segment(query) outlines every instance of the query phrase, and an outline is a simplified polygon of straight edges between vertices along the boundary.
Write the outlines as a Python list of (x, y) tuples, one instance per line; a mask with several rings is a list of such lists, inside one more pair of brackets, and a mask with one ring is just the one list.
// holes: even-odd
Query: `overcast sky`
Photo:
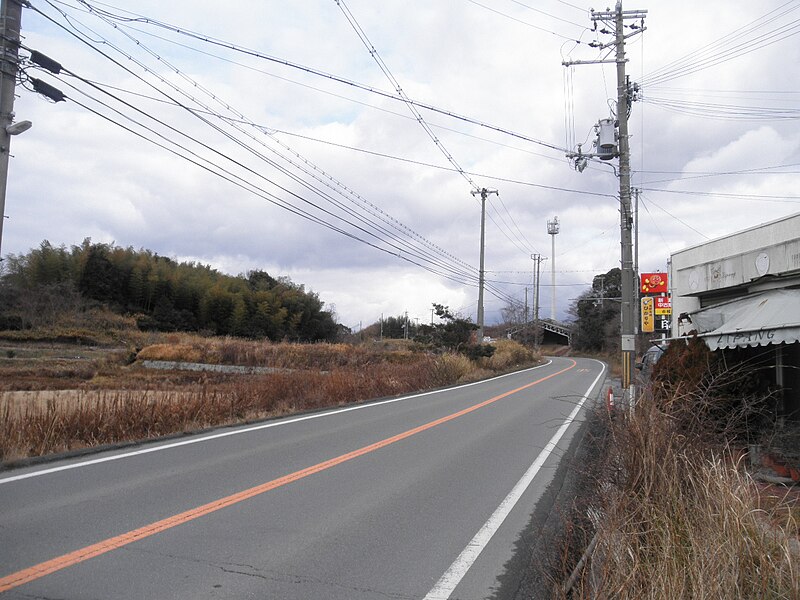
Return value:
[[(440, 0), (413, 2), (394, 0), (192, 1), (110, 0), (110, 4), (34, 0), (23, 13), (23, 44), (60, 62), (65, 70), (57, 77), (28, 64), (14, 109), (18, 120), (32, 120), (33, 128), (13, 139), (1, 254), (23, 254), (45, 240), (68, 247), (85, 239), (147, 249), (171, 258), (197, 261), (234, 275), (256, 268), (287, 277), (318, 293), (343, 324), (355, 328), (401, 312), (427, 322), (433, 301), (476, 319), (480, 207), (472, 186), (489, 188), (486, 235), (486, 322), (496, 322), (511, 298), (523, 302), (532, 278), (533, 254), (541, 254), (540, 316), (551, 315), (551, 266), (556, 263), (556, 316), (565, 318), (571, 301), (589, 287), (593, 276), (620, 265), (617, 163), (592, 160), (581, 174), (565, 156), (565, 149), (592, 152), (593, 126), (616, 111), (616, 71), (613, 63), (564, 67), (561, 62), (611, 58), (590, 42), (610, 43), (612, 36), (591, 29), (590, 6), (578, 0)], [(800, 2), (642, 1), (623, 8), (647, 10), (644, 34), (627, 29), (627, 73), (642, 88), (630, 116), (633, 185), (641, 188), (638, 238), (640, 272), (666, 270), (670, 252), (799, 211), (800, 115)], [(55, 104), (33, 91), (29, 78), (38, 78), (60, 89), (68, 99)], [(554, 258), (546, 223), (557, 215), (560, 225)], [(423, 105), (415, 113), (396, 97), (398, 85), (405, 96)]]

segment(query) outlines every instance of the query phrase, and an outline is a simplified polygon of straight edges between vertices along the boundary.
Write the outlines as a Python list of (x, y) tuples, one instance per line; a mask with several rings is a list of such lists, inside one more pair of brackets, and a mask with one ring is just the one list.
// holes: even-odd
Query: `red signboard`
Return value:
[(671, 315), (672, 311), (671, 306), (671, 298), (668, 296), (657, 296), (653, 299), (655, 300), (654, 314), (658, 316), (667, 316)]
[(640, 291), (644, 294), (657, 294), (666, 293), (668, 290), (668, 282), (666, 273), (642, 273), (640, 276)]

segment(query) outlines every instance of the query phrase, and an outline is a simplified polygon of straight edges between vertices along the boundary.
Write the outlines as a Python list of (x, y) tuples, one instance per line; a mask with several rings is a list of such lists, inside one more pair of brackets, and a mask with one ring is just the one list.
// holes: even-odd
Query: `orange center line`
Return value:
[(375, 451), (465, 415), (559, 375), (575, 367), (577, 363), (573, 361), (571, 366), (512, 390), (506, 392), (459, 411), (366, 446), (272, 480), (130, 531), (107, 539), (46, 561), (0, 578), (0, 594), (60, 570), (70, 567), (87, 560), (191, 521), (317, 473)]

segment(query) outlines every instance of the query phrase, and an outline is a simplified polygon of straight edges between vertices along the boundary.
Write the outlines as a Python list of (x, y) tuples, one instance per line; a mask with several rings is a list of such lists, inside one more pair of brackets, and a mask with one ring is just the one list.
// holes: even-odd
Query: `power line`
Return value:
[[(369, 209), (373, 214), (380, 213), (378, 216), (385, 222), (391, 221), (390, 226), (397, 228), (398, 226), (408, 234), (419, 239), (425, 244), (438, 252), (459, 263), (473, 271), (476, 269), (453, 256), (434, 244), (430, 242), (377, 207), (362, 198), (357, 194), (339, 182), (335, 182), (341, 187), (354, 196), (363, 204), (367, 205)], [(324, 178), (319, 177), (316, 173), (309, 171), (302, 166), (279, 154), (277, 155), (287, 161), (293, 166), (302, 170), (313, 177), (326, 186), (330, 187), (329, 181), (336, 181), (333, 177), (320, 170), (312, 163), (280, 142), (275, 140), (286, 149), (292, 153), (307, 165), (310, 165), (313, 170), (322, 172)], [(165, 63), (171, 70), (179, 74), (196, 88), (201, 89), (213, 97), (216, 101), (220, 101), (220, 99), (207, 90), (198, 85), (195, 81), (187, 77), (177, 69), (165, 61), (162, 57), (158, 56), (153, 53), (137, 40), (134, 40), (138, 46), (143, 48), (160, 61)], [(138, 65), (175, 90), (185, 95), (185, 92), (173, 85), (138, 61), (136, 61)], [(194, 113), (195, 111), (179, 103), (176, 103), (182, 108)], [(222, 103), (225, 108), (229, 110), (234, 110), (228, 104)], [(330, 197), (324, 194), (320, 195), (330, 201), (334, 201)], [(318, 189), (309, 187), (313, 192), (320, 194)], [(211, 114), (217, 117), (222, 118), (222, 116), (212, 111)], [(191, 96), (187, 96), (195, 102), (197, 102), (196, 98)], [(256, 140), (251, 136), (248, 137), (255, 140), (263, 146), (263, 142)], [(134, 60), (130, 56), (123, 53), (128, 59)], [(363, 221), (363, 218), (358, 215), (353, 215), (358, 218)], [(297, 180), (302, 184), (307, 186), (307, 183)], [(205, 119), (201, 119), (204, 123), (209, 124)], [(121, 52), (119, 49), (112, 45), (110, 46)], [(237, 112), (238, 116), (243, 118), (242, 114)], [(287, 175), (294, 178), (295, 177), (287, 172)], [(258, 154), (256, 155), (263, 159), (262, 155)], [(233, 140), (237, 143), (241, 143), (237, 140)], [(341, 204), (335, 203), (341, 208)], [(351, 214), (355, 214), (351, 211), (347, 211)], [(247, 123), (253, 125), (251, 122), (247, 121)], [(248, 148), (247, 149), (252, 152), (252, 149)], [(277, 165), (272, 165), (280, 169)], [(106, 39), (105, 43), (109, 43)], [(270, 151), (275, 152), (271, 148)]]
[[(349, 12), (349, 20), (354, 28), (359, 34), (363, 42), (397, 90), (397, 94), (410, 108), (418, 121), (451, 163), (456, 171), (466, 179), (474, 187), (478, 188), (471, 178), (446, 149), (430, 128), (416, 108), (416, 103), (407, 97), (400, 86), (378, 54), (353, 16), (342, 1), (340, 6), (347, 16)], [(500, 220), (506, 225), (505, 230), (490, 213), (490, 219), (506, 238), (521, 251), (527, 254), (532, 249), (528, 243), (528, 247), (524, 247), (524, 242), (520, 246), (521, 240), (525, 237), (516, 234), (500, 214)], [(119, 17), (106, 11), (100, 11), (84, 0), (78, 0), (92, 14), (98, 14), (105, 20), (113, 20)], [(133, 18), (121, 18), (125, 22), (153, 22), (150, 18), (140, 16)], [(137, 39), (136, 43), (141, 44)]]
[[(365, 47), (384, 75), (394, 88), (398, 96), (402, 98), (417, 121), (431, 140), (454, 168), (469, 184), (472, 190), (479, 190), (479, 187), (460, 165), (433, 131), (430, 126), (404, 91), (402, 87), (385, 62), (347, 5), (344, 0), (334, 0)], [(498, 226), (510, 242), (516, 246), (521, 252), (528, 254), (533, 250), (529, 243), (526, 247), (524, 241), (514, 231), (506, 222), (502, 214), (497, 212), (498, 216), (511, 234), (510, 237), (490, 215), (490, 219)], [(508, 214), (507, 208), (503, 205)]]
[(800, 166), (800, 163), (789, 164), (730, 171), (710, 172), (674, 171), (637, 171), (637, 174), (678, 174), (683, 176), (642, 182), (641, 185), (651, 185), (662, 183), (699, 179), (723, 176), (744, 175), (756, 175), (769, 176), (798, 174), (800, 171), (778, 171), (770, 173), (765, 171), (796, 166)]
[(796, 20), (784, 25), (779, 26), (762, 34), (756, 35), (756, 32), (799, 8), (794, 0), (790, 1), (724, 36), (644, 76), (640, 85), (651, 87), (691, 74), (695, 73), (734, 59), (788, 38), (800, 32), (800, 20)]
[(432, 130), (415, 105), (407, 95), (378, 52), (346, 4), (343, 0), (334, 0), (376, 64), (393, 87), (396, 94), (407, 106), (416, 120), (437, 148), (470, 185), (472, 189), (479, 189), (478, 185), (468, 176)]
[[(466, 0), (469, 2), (486, 10), (503, 17), (526, 26), (552, 35), (570, 41), (574, 41), (580, 44), (580, 40), (576, 40), (572, 37), (563, 35), (537, 25), (531, 23), (490, 7), (475, 0)], [(518, 4), (532, 10), (577, 26), (585, 30), (585, 26), (559, 18), (519, 2), (515, 2)]]
[[(335, 215), (329, 211), (325, 210), (326, 209), (320, 209), (322, 208), (318, 206), (313, 204), (314, 203), (308, 203), (311, 204), (316, 208), (319, 210), (324, 210), (322, 211), (332, 216), (336, 216), (336, 218), (342, 219), (342, 217)], [(294, 194), (285, 188), (282, 188), (281, 186), (277, 186), (281, 189), (290, 194), (304, 201), (304, 202), (308, 202), (307, 200), (300, 197), (295, 194)], [(236, 161), (232, 161), (234, 162), (239, 166), (246, 169), (248, 168)], [(226, 156), (219, 153), (217, 153), (224, 157), (229, 159), (230, 160), (234, 160)], [(172, 129), (177, 133), (181, 133), (179, 134), (186, 135), (178, 131), (173, 128)], [(341, 234), (342, 230), (339, 228), (335, 228), (335, 230), (340, 232)], [(266, 181), (268, 181), (274, 185), (278, 185), (274, 182), (269, 180)], [(119, 64), (114, 61), (110, 57), (106, 57), (108, 58), (114, 62), (117, 64)], [(256, 173), (251, 171), (250, 169), (251, 174), (259, 175)], [(352, 226), (355, 225), (351, 222), (347, 222)], [(368, 233), (371, 235), (376, 235), (370, 232), (365, 232)], [(462, 279), (458, 280), (463, 283), (464, 283), (464, 280)], [(163, 125), (165, 126), (167, 125), (162, 122), (159, 122)], [(206, 149), (212, 149), (205, 145)], [(399, 250), (401, 252), (405, 251), (401, 248)], [(129, 105), (127, 106), (132, 106), (127, 103), (124, 103), (124, 102), (122, 103)], [(192, 140), (195, 141), (197, 143), (201, 143), (196, 140)], [(392, 251), (394, 252), (389, 252), (393, 254), (396, 252)], [(437, 271), (432, 271), (435, 272), (442, 274)], [(117, 99), (116, 97), (115, 99), (119, 101), (118, 97)], [(81, 40), (85, 42), (86, 44), (85, 40)], [(285, 208), (286, 208), (286, 206), (282, 206)], [(325, 223), (321, 223), (319, 224), (323, 224)], [(356, 225), (356, 227), (360, 227), (358, 226)], [(360, 240), (358, 241), (362, 241), (364, 240)], [(145, 115), (148, 116), (149, 118), (149, 115)], [(329, 224), (325, 225), (328, 226)], [(84, 83), (86, 83), (85, 80)], [(176, 103), (178, 102), (176, 101), (175, 101)], [(429, 270), (431, 270), (430, 267)], [(452, 277), (453, 276), (449, 277), (452, 278)], [(104, 92), (107, 93), (109, 92)], [(136, 107), (131, 107), (134, 108)], [(262, 158), (263, 160), (263, 155)], [(352, 237), (354, 236), (349, 236)], [(395, 249), (398, 250), (397, 248)], [(79, 39), (81, 39), (80, 37)], [(121, 66), (120, 64), (119, 66)], [(161, 93), (163, 93), (162, 91)], [(178, 104), (180, 104), (179, 102)], [(184, 108), (186, 108), (185, 106)], [(168, 125), (167, 127), (169, 127)], [(264, 179), (266, 179), (265, 177)], [(379, 237), (378, 239), (380, 239)], [(174, 102), (174, 99), (173, 100)]]
[(650, 198), (649, 203), (652, 204), (658, 208), (673, 219), (690, 229), (707, 240), (710, 240), (710, 238), (698, 230), (694, 227), (673, 214), (665, 209), (661, 206), (656, 203)]
[(127, 18), (104, 11), (99, 11), (91, 4), (85, 0), (78, 0), (92, 12), (102, 12), (110, 19), (125, 22), (135, 22), (149, 25), (159, 28), (212, 45), (263, 60), (295, 69), (375, 94), (382, 97), (405, 103), (411, 103), (414, 107), (424, 109), (484, 128), (545, 147), (563, 154), (565, 149), (521, 133), (475, 119), (413, 99), (405, 99), (393, 93), (380, 90), (369, 85), (363, 84), (285, 59), (272, 56), (203, 34), (190, 31), (177, 26), (146, 17)]
[[(509, 0), (512, 2), (527, 9), (538, 13), (562, 22), (570, 24), (580, 28), (581, 29), (589, 29), (583, 24), (574, 22), (567, 19), (562, 18), (529, 5), (518, 0)], [(585, 13), (586, 11), (583, 9), (578, 9)], [(575, 5), (568, 5), (571, 6)]]
[[(438, 275), (443, 276), (451, 280), (464, 284), (470, 285), (472, 282), (466, 281), (462, 278), (455, 276), (451, 273), (443, 273), (440, 268), (432, 268), (428, 265), (422, 265), (427, 270)], [(500, 299), (506, 301), (510, 301), (510, 296), (501, 290), (493, 287), (489, 285), (487, 292)], [(179, 103), (172, 98), (170, 103), (186, 110), (189, 110), (194, 113), (199, 111), (194, 108), (187, 107), (183, 103)], [(217, 112), (205, 110), (205, 113), (209, 116), (222, 117)], [(419, 266), (419, 261), (411, 260), (405, 256), (400, 256), (405, 260)], [(144, 69), (155, 75), (152, 71), (148, 70), (145, 66), (137, 61)], [(179, 71), (175, 70), (181, 77), (185, 76)], [(127, 58), (132, 59), (129, 55), (123, 53)], [(196, 102), (196, 98), (189, 96), (192, 100)], [(230, 105), (224, 104), (226, 108), (230, 109)], [(104, 39), (102, 43), (107, 43)], [(171, 66), (169, 70), (174, 70)], [(395, 252), (389, 252), (391, 255)], [(325, 224), (324, 220), (321, 224)], [(337, 231), (341, 231), (340, 227)], [(358, 239), (357, 235), (354, 239)], [(141, 44), (136, 45), (141, 47)]]
[(796, 120), (800, 119), (800, 108), (781, 108), (723, 104), (692, 101), (685, 99), (672, 99), (647, 95), (640, 98), (643, 102), (669, 110), (673, 112), (708, 118), (724, 120), (751, 121), (767, 121)]
[(685, 195), (708, 196), (715, 196), (758, 201), (767, 201), (781, 203), (800, 203), (800, 196), (763, 195), (753, 194), (743, 194), (716, 192), (688, 191), (684, 190), (674, 190), (651, 188), (642, 188), (643, 191), (664, 193)]

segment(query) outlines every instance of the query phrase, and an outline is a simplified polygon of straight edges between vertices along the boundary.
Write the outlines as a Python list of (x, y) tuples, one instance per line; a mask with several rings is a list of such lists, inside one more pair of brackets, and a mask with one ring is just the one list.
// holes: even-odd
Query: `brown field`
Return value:
[[(495, 355), (476, 363), (458, 354), (436, 354), (402, 341), (360, 344), (288, 344), (171, 334), (154, 337), (150, 334), (149, 345), (139, 349), (115, 345), (84, 345), (61, 341), (0, 340), (0, 459), (4, 462), (94, 446), (138, 440), (363, 401), (443, 386), (535, 363), (537, 358), (532, 352), (513, 342), (501, 342)], [(275, 373), (243, 374), (202, 371), (145, 369), (142, 364), (144, 360), (275, 368)]]

